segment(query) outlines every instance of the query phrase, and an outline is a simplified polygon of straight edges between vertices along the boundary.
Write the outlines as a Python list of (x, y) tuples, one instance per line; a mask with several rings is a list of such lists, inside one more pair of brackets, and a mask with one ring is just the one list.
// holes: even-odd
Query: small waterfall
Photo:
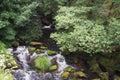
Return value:
[[(59, 53), (57, 53), (57, 54), (53, 56), (49, 56), (47, 53), (47, 49), (44, 53), (37, 54), (36, 52), (33, 52), (33, 54), (30, 54), (27, 47), (23, 46), (19, 46), (15, 51), (12, 51), (13, 55), (17, 58), (19, 63), (21, 64), (22, 68), (14, 71), (13, 74), (15, 76), (16, 80), (62, 80), (60, 77), (61, 73), (63, 73), (65, 68), (69, 66), (66, 62), (64, 56), (63, 56)], [(56, 60), (58, 67), (57, 71), (53, 74), (54, 73), (47, 72), (41, 75), (38, 74), (36, 70), (31, 70), (31, 65), (30, 67), (28, 63), (30, 63), (36, 58), (40, 56), (45, 56), (43, 55), (47, 55), (50, 60), (53, 60), (51, 59), (56, 58)]]
[(13, 51), (13, 55), (17, 55), (16, 56), (18, 59), (20, 64), (22, 65), (23, 69), (24, 70), (25, 70), (29, 69), (28, 60), (29, 55), (30, 55), (28, 50), (29, 49), (24, 46), (22, 48), (21, 46), (17, 48), (16, 51)]

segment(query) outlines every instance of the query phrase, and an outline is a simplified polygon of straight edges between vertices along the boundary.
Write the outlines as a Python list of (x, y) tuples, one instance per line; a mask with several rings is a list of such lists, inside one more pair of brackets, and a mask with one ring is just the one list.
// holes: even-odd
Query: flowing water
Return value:
[[(13, 55), (17, 58), (19, 64), (21, 64), (21, 68), (14, 71), (13, 74), (15, 78), (15, 80), (62, 80), (60, 77), (61, 73), (64, 72), (64, 69), (69, 66), (66, 62), (64, 56), (61, 55), (61, 53), (57, 53), (56, 51), (56, 55), (52, 56), (48, 56), (47, 51), (47, 49), (44, 53), (38, 54), (35, 52), (32, 54), (30, 54), (27, 47), (23, 46), (19, 46), (15, 51), (12, 51)], [(35, 70), (31, 69), (31, 65), (30, 67), (29, 62), (30, 62), (36, 58), (36, 57), (41, 56), (45, 56), (43, 55), (47, 55), (50, 60), (53, 60), (51, 59), (56, 58), (56, 63), (57, 61), (58, 68), (57, 70), (54, 74), (49, 72), (43, 73), (40, 75), (37, 70)]]

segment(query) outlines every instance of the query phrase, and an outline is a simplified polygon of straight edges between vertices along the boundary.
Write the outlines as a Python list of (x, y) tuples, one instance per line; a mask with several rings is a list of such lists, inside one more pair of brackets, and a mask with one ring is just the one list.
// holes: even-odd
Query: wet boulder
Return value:
[(57, 65), (52, 65), (49, 69), (49, 71), (56, 71), (58, 67)]
[(48, 50), (48, 54), (49, 56), (56, 55), (56, 51), (50, 50)]
[(73, 67), (71, 66), (69, 66), (65, 68), (64, 71), (70, 72), (74, 71)]
[(61, 74), (61, 78), (64, 80), (68, 80), (68, 79), (70, 75), (70, 73), (68, 72), (64, 72)]
[(34, 42), (30, 42), (29, 45), (34, 47), (38, 48), (44, 44), (40, 42), (36, 42), (32, 41)]
[(36, 53), (39, 54), (41, 53), (41, 50), (40, 49), (36, 49)]
[(52, 65), (53, 65), (57, 64), (56, 59), (57, 58), (53, 58), (51, 61)]
[(29, 52), (31, 53), (35, 52), (36, 48), (34, 47), (29, 46), (28, 49)]
[(76, 71), (78, 72), (74, 72), (73, 75), (75, 77), (84, 78), (82, 77), (86, 78), (87, 77), (85, 73), (81, 71)]
[(40, 46), (40, 49), (45, 50), (48, 48), (45, 46)]

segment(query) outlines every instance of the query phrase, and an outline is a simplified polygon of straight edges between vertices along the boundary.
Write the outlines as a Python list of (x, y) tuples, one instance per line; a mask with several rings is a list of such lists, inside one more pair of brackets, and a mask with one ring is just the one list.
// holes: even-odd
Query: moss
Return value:
[(64, 72), (61, 74), (61, 78), (64, 79), (68, 79), (70, 75), (70, 73), (68, 72)]
[(31, 53), (35, 51), (37, 49), (34, 47), (28, 47), (29, 52)]
[(58, 66), (56, 65), (52, 65), (49, 69), (49, 71), (53, 71), (57, 70)]
[(48, 55), (56, 55), (56, 51), (50, 50), (48, 50)]
[(36, 53), (39, 54), (41, 53), (41, 50), (40, 49), (36, 49)]
[(42, 57), (38, 57), (34, 60), (35, 66), (39, 71), (44, 72), (48, 70), (51, 65), (51, 63), (49, 59), (47, 58), (49, 57), (43, 56)]
[(73, 68), (70, 66), (64, 69), (66, 70), (63, 70), (69, 72), (73, 71)]
[(95, 79), (91, 79), (94, 80), (102, 80), (99, 78), (93, 78)]
[(77, 71), (79, 72), (75, 72), (72, 74), (76, 77), (86, 77), (86, 74), (81, 71)]
[(48, 48), (44, 46), (40, 46), (40, 49), (46, 49)]

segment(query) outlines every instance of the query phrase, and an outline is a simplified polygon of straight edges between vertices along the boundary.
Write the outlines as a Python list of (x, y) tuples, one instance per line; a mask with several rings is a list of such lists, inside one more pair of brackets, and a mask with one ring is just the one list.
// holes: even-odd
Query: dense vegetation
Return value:
[[(5, 55), (7, 59), (9, 56), (5, 49), (10, 46), (12, 41), (18, 40), (18, 41), (26, 44), (30, 42), (35, 40), (38, 41), (42, 38), (43, 33), (41, 28), (45, 25), (51, 25), (49, 24), (55, 25), (55, 27), (56, 31), (50, 35), (51, 38), (56, 41), (60, 48), (64, 53), (64, 54), (71, 55), (70, 53), (76, 53), (78, 56), (78, 53), (83, 53), (88, 56), (90, 60), (91, 58), (91, 63), (88, 59), (88, 63), (89, 63), (91, 67), (91, 70), (96, 71), (97, 68), (98, 70), (98, 66), (93, 67), (93, 64), (97, 65), (101, 65), (105, 67), (106, 67), (107, 71), (113, 74), (116, 72), (114, 71), (120, 71), (120, 63), (119, 59), (120, 55), (120, 1), (118, 0), (51, 0), (53, 1), (47, 0), (10, 0), (12, 1), (6, 0), (0, 0), (0, 55)], [(39, 64), (35, 66), (38, 66), (43, 64)], [(47, 64), (40, 68), (42, 68), (47, 65), (48, 66)], [(108, 61), (112, 60), (110, 63)], [(115, 66), (110, 66), (114, 64)], [(104, 56), (105, 58), (102, 57)], [(97, 61), (92, 61), (95, 60)], [(108, 63), (110, 64), (105, 64)]]

